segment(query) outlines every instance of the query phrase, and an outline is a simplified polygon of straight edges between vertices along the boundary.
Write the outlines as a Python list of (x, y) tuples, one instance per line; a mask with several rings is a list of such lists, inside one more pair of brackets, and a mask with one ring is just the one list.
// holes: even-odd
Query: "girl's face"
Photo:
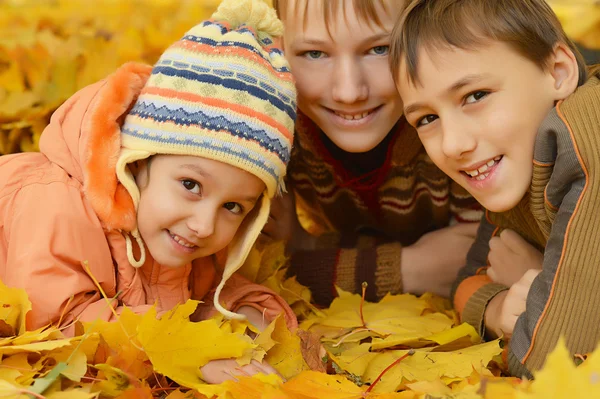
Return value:
[(323, 0), (289, 0), (286, 4), (282, 18), (285, 24), (284, 49), (297, 82), (298, 96), (298, 105), (301, 111), (314, 121), (337, 146), (346, 151), (355, 153), (366, 152), (377, 146), (386, 136), (402, 114), (402, 104), (394, 84), (388, 63), (389, 37), (401, 5), (400, 1), (384, 0), (374, 2), (380, 24), (358, 15), (351, 2), (344, 0), (330, 16), (328, 26), (323, 15)]
[(226, 247), (234, 237), (243, 220), (253, 208), (265, 190), (265, 184), (257, 177), (236, 167), (218, 161), (192, 156), (156, 155), (150, 161), (142, 162), (136, 176), (136, 181), (140, 191), (140, 199), (137, 215), (138, 229), (147, 248), (154, 259), (162, 265), (172, 267), (181, 267), (196, 259), (214, 254)]

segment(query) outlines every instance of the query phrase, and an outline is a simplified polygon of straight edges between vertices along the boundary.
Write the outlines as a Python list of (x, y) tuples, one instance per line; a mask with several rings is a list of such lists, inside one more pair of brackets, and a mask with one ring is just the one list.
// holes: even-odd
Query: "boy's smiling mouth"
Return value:
[(359, 121), (366, 118), (378, 110), (382, 106), (378, 106), (367, 110), (354, 112), (344, 112), (328, 108), (327, 108), (330, 112), (343, 119), (349, 121)]
[(504, 155), (500, 155), (479, 164), (460, 171), (463, 174), (467, 175), (469, 178), (480, 181), (488, 177), (491, 172), (491, 169), (495, 167), (502, 159)]

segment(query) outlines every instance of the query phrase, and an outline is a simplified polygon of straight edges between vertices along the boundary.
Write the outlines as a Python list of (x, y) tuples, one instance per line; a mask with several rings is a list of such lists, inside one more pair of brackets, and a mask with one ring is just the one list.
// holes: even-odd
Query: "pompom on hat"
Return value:
[[(227, 279), (241, 267), (268, 218), (271, 198), (278, 192), (283, 190), (283, 179), (290, 156), (296, 112), (296, 90), (289, 66), (281, 50), (274, 45), (273, 38), (282, 35), (283, 26), (273, 9), (261, 0), (224, 0), (210, 19), (195, 26), (161, 55), (135, 104), (126, 117), (121, 130), (121, 150), (117, 165), (117, 177), (130, 194), (137, 209), (141, 195), (127, 164), (158, 154), (187, 155), (203, 157), (232, 165), (259, 177), (267, 186), (260, 202), (243, 223), (228, 248), (228, 255), (222, 278), (214, 297), (215, 307), (226, 316), (233, 318), (245, 318), (223, 308), (219, 302), (219, 295)], [(128, 259), (135, 268), (145, 263), (145, 248), (137, 228), (130, 233), (137, 241), (141, 251), (140, 260), (134, 258), (131, 240), (126, 233)]]

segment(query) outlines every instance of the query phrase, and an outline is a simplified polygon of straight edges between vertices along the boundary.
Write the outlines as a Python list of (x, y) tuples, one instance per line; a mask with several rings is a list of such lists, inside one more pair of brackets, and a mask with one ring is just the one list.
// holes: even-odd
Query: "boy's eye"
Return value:
[(243, 208), (240, 204), (233, 202), (229, 202), (224, 204), (224, 208), (235, 214), (239, 214), (238, 215), (243, 213)]
[(417, 121), (416, 126), (417, 128), (423, 126), (427, 125), (435, 121), (438, 117), (439, 116), (435, 115), (430, 114), (423, 117)]
[(389, 52), (389, 46), (387, 45), (383, 45), (379, 46), (376, 46), (370, 49), (369, 52), (370, 53), (376, 55), (387, 55)]
[(467, 96), (465, 99), (465, 103), (469, 104), (474, 103), (482, 99), (488, 95), (489, 93), (485, 91), (475, 91)]
[(317, 59), (324, 58), (325, 54), (324, 52), (316, 50), (310, 50), (312, 51), (308, 51), (302, 54), (305, 57), (311, 59)]
[(181, 181), (181, 182), (185, 189), (195, 194), (200, 194), (201, 190), (201, 187), (199, 183), (193, 180), (185, 179)]

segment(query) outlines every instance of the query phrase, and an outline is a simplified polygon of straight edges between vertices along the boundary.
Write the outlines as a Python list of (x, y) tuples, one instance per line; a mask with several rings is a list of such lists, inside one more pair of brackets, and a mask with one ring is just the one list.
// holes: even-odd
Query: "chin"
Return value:
[(518, 199), (502, 199), (487, 201), (483, 200), (479, 201), (483, 206), (486, 209), (492, 212), (499, 213), (505, 212), (510, 210), (517, 206), (522, 198), (522, 196)]
[(369, 151), (373, 149), (378, 145), (384, 140), (386, 136), (384, 136), (377, 140), (359, 140), (353, 139), (353, 135), (347, 135), (339, 140), (334, 137), (329, 137), (335, 145), (344, 151), (350, 153), (364, 153)]

